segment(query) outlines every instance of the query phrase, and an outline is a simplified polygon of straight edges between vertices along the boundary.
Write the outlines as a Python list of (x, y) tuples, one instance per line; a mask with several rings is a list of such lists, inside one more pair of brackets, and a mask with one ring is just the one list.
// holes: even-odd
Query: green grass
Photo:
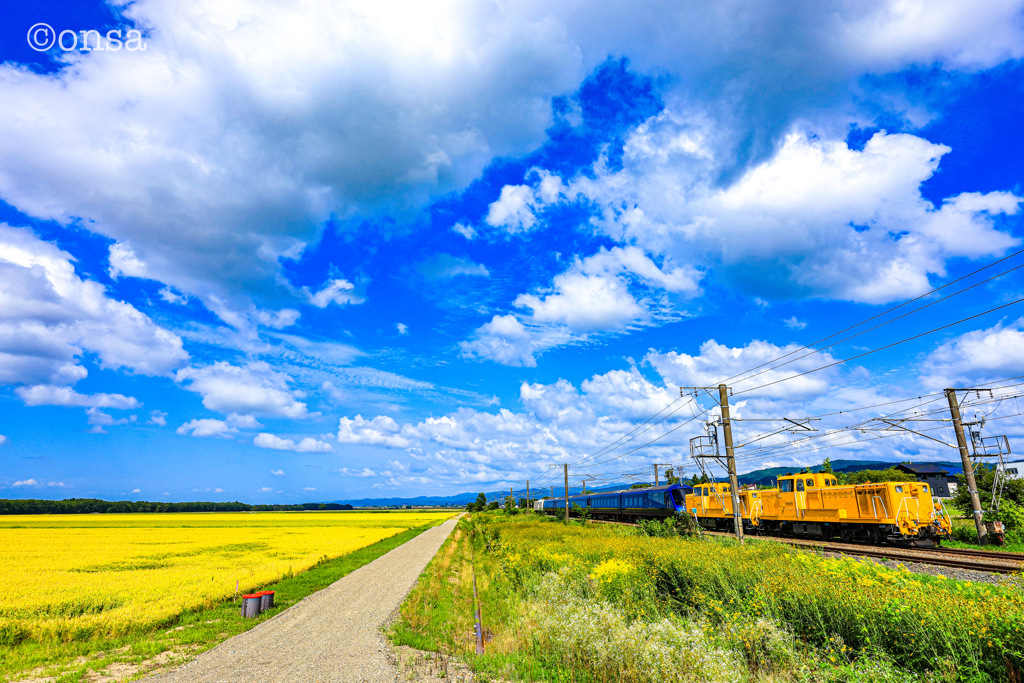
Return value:
[[(487, 512), (463, 520), (406, 601), (390, 636), (397, 643), (454, 655), (485, 676), (514, 680), (579, 681), (786, 681), (1017, 681), (1024, 662), (1024, 594), (1019, 587), (969, 583), (895, 570), (851, 559), (832, 559), (755, 539), (740, 548), (730, 539), (649, 538), (623, 527), (569, 525), (528, 515), (513, 517)], [(472, 577), (475, 566), (484, 627), (492, 635), (483, 656), (474, 655)], [(715, 663), (731, 662), (725, 674)]]
[(85, 680), (90, 671), (100, 671), (114, 663), (140, 666), (135, 678), (152, 672), (147, 662), (159, 657), (171, 655), (178, 660), (196, 655), (215, 646), (226, 639), (250, 629), (267, 619), (417, 536), (424, 531), (443, 522), (413, 528), (343, 556), (323, 561), (310, 569), (265, 587), (275, 591), (275, 607), (254, 619), (241, 618), (239, 602), (229, 601), (209, 609), (187, 612), (151, 631), (118, 638), (99, 637), (77, 642), (44, 644), (25, 642), (13, 647), (0, 647), (0, 677), (7, 681), (24, 677), (25, 672), (32, 671), (34, 676), (55, 676), (60, 683), (75, 683)]

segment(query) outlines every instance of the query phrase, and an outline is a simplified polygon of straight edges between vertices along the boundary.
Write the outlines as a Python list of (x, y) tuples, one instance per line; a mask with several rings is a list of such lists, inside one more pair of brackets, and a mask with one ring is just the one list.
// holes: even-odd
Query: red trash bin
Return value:
[(265, 611), (274, 607), (274, 602), (275, 592), (267, 590), (268, 591), (262, 591), (256, 594), (261, 596), (261, 611)]

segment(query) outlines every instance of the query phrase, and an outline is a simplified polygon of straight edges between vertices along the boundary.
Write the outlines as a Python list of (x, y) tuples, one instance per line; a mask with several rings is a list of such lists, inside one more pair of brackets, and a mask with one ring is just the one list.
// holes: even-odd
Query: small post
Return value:
[(528, 512), (532, 510), (532, 507), (530, 501), (530, 493), (529, 480), (526, 480), (526, 509)]

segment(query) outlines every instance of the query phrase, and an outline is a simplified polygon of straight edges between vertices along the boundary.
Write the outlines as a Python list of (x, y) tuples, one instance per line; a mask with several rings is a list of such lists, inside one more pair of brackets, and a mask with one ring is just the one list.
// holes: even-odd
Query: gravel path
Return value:
[(275, 683), (327, 681), (370, 683), (397, 681), (397, 671), (387, 660), (385, 638), (380, 628), (391, 619), (421, 573), (455, 526), (456, 520), (452, 519), (423, 533), (254, 628), (230, 639), (175, 670), (146, 679), (155, 683), (200, 683), (256, 681)]

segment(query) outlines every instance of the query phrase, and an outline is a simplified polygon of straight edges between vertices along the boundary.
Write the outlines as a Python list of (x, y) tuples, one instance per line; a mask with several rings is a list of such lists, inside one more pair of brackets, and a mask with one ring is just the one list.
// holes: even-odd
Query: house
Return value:
[(918, 481), (929, 484), (934, 495), (942, 498), (946, 498), (955, 495), (956, 489), (956, 480), (951, 475), (950, 468), (931, 463), (916, 464), (910, 463), (896, 465), (894, 469), (914, 475)]

